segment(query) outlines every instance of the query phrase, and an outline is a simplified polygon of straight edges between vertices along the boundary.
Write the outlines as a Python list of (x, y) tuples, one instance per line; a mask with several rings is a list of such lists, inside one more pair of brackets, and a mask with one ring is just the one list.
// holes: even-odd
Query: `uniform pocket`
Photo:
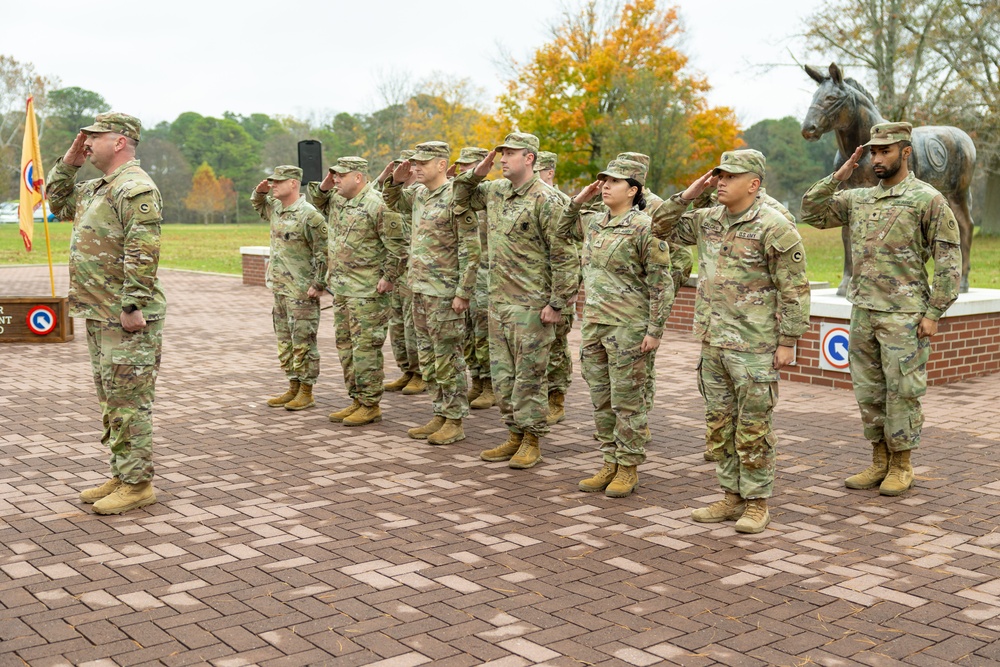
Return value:
[(899, 365), (901, 375), (897, 392), (900, 397), (909, 398), (914, 398), (922, 396), (926, 393), (926, 382), (927, 376), (926, 365), (930, 352), (930, 347), (928, 339), (919, 339), (918, 348), (914, 353), (906, 357), (900, 358)]
[(702, 374), (703, 358), (700, 358), (696, 367), (696, 371), (697, 385), (699, 393), (704, 400), (705, 397), (705, 390), (704, 383), (702, 378)]

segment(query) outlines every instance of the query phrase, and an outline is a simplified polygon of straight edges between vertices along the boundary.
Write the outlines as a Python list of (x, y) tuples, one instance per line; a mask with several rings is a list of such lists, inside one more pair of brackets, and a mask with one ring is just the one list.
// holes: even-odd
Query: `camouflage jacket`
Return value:
[(570, 237), (583, 242), (583, 276), (586, 298), (583, 317), (586, 322), (603, 324), (626, 325), (646, 324), (647, 334), (660, 339), (674, 300), (674, 288), (670, 274), (670, 251), (667, 242), (652, 237), (650, 216), (634, 208), (620, 216), (612, 217), (609, 212), (581, 212), (582, 205), (572, 201), (561, 219), (557, 234), (561, 237)]
[(118, 324), (122, 308), (135, 305), (148, 321), (163, 319), (166, 311), (166, 299), (157, 275), (162, 215), (162, 202), (159, 190), (137, 160), (130, 161), (103, 177), (75, 184), (74, 178), (79, 168), (64, 163), (60, 158), (50, 173), (47, 190), (53, 213), (61, 219), (73, 218), (74, 223), (70, 247), (69, 270), (70, 276), (69, 299), (71, 316)]
[(407, 284), (413, 292), (438, 297), (459, 297), (467, 300), (473, 295), (480, 254), (477, 217), (473, 212), (462, 216), (454, 215), (452, 184), (449, 180), (433, 191), (422, 185), (405, 189), (402, 184), (391, 183), (387, 178), (384, 194), (386, 205), (412, 221)]
[(758, 198), (747, 212), (730, 224), (726, 206), (687, 210), (689, 204), (678, 193), (658, 207), (653, 215), (653, 232), (656, 237), (685, 245), (698, 245), (699, 267), (694, 333), (709, 345), (745, 352), (770, 353), (779, 345), (790, 346), (808, 329), (810, 296), (805, 257), (800, 235), (793, 224)]
[[(397, 282), (404, 268), (408, 253), (404, 226), (400, 216), (388, 210), (379, 194), (368, 184), (351, 200), (340, 199), (339, 203), (331, 208), (328, 237), (329, 256), (328, 269), (328, 285), (334, 294), (353, 297), (376, 297), (378, 280), (383, 279), (393, 283)], [(328, 204), (332, 191), (322, 193), (317, 186), (313, 194), (320, 210)]]
[(489, 277), (489, 299), (490, 303), (542, 308), (546, 305), (562, 310), (575, 294), (578, 283), (579, 261), (573, 242), (555, 235), (562, 209), (556, 196), (536, 175), (517, 188), (507, 179), (485, 182), (471, 170), (454, 178), (454, 203), (457, 215), (463, 214), (466, 209), (486, 211), (490, 270)]
[[(802, 198), (802, 221), (820, 229), (849, 225), (851, 237), (853, 269), (847, 297), (855, 306), (877, 311), (922, 313), (929, 319), (938, 320), (957, 298), (961, 274), (961, 252), (959, 231), (955, 217), (944, 197), (933, 187), (917, 179), (910, 173), (903, 181), (887, 190), (880, 186), (837, 191), (840, 182), (830, 176), (814, 184)], [(934, 260), (933, 288), (929, 283), (925, 264), (932, 256)]]
[(335, 190), (325, 191), (319, 190), (320, 182), (308, 182), (306, 190), (306, 198), (307, 202), (313, 205), (324, 217), (327, 221), (328, 226), (333, 224), (337, 209), (343, 204), (344, 200)]
[[(779, 201), (766, 193), (765, 189), (762, 186), (758, 191), (758, 199), (781, 214), (793, 224), (797, 223), (794, 215)], [(716, 190), (706, 190), (703, 194), (692, 202), (692, 207), (696, 209), (701, 208), (710, 208), (718, 206), (718, 195)]]
[(321, 291), (326, 288), (327, 260), (327, 227), (323, 216), (301, 196), (290, 206), (284, 207), (280, 201), (266, 193), (254, 191), (250, 199), (253, 207), (270, 226), (270, 254), (265, 283), (275, 293), (301, 300), (308, 299), (307, 292), (311, 286)]

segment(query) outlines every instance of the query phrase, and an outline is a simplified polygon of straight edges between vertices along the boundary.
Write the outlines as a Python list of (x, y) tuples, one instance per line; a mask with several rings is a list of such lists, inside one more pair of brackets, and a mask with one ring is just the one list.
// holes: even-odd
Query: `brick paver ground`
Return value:
[[(466, 441), (439, 448), (406, 438), (405, 429), (429, 419), (429, 398), (386, 395), (383, 423), (354, 430), (329, 423), (326, 413), (346, 403), (328, 310), (320, 336), (323, 365), (317, 408), (297, 413), (266, 408), (264, 399), (284, 388), (270, 328), (270, 294), (234, 278), (162, 270), (170, 301), (155, 413), (158, 504), (118, 517), (99, 517), (77, 501), (78, 492), (104, 478), (107, 458), (98, 446), (99, 418), (83, 335), (67, 345), (0, 345), (0, 665), (214, 665), (522, 666), (527, 665), (994, 665), (1000, 663), (1000, 485), (996, 452), (1000, 434), (1000, 375), (930, 390), (923, 448), (915, 455), (917, 487), (897, 500), (844, 489), (841, 478), (865, 465), (868, 454), (851, 392), (784, 383), (775, 419), (781, 443), (771, 528), (759, 536), (740, 536), (731, 524), (701, 525), (688, 520), (690, 509), (718, 496), (713, 466), (702, 461), (702, 406), (693, 375), (699, 346), (689, 336), (668, 333), (658, 357), (658, 390), (651, 453), (637, 493), (622, 501), (576, 491), (576, 483), (598, 466), (586, 386), (577, 373), (567, 396), (567, 418), (544, 442), (545, 463), (525, 472), (479, 461), (477, 453), (505, 436), (495, 410), (473, 412), (466, 422)], [(47, 293), (45, 268), (0, 268), (0, 294)]]

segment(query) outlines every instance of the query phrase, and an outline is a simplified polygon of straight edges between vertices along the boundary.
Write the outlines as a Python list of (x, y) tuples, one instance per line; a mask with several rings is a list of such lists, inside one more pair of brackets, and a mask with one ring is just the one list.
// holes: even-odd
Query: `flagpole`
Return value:
[(51, 289), (52, 296), (56, 297), (56, 291), (54, 279), (54, 274), (52, 258), (50, 238), (48, 222), (48, 214), (46, 208), (46, 187), (43, 179), (41, 186), (42, 192), (42, 199), (41, 204), (43, 216), (43, 222), (45, 233)]

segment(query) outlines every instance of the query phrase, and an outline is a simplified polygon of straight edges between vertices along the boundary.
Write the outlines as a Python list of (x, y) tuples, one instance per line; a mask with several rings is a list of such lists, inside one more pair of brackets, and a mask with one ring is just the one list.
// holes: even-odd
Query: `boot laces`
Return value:
[(762, 520), (765, 515), (765, 507), (759, 503), (752, 503), (748, 502), (745, 512), (745, 515), (750, 519), (756, 521)]

